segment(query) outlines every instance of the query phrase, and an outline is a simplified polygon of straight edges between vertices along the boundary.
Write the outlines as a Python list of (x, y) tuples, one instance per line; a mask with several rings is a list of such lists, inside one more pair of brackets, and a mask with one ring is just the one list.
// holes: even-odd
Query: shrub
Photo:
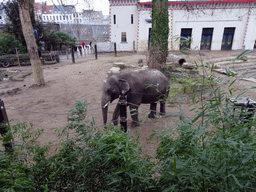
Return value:
[(16, 40), (14, 36), (10, 35), (7, 35), (0, 38), (0, 55), (11, 54), (16, 54), (16, 52), (15, 48), (18, 48), (19, 49), (19, 53), (25, 53), (26, 51), (26, 47), (22, 46), (22, 43), (18, 40)]
[[(146, 158), (140, 156), (140, 149), (135, 141), (130, 139), (128, 133), (125, 133), (118, 128), (110, 127), (103, 131), (95, 129), (93, 122), (89, 123), (85, 122), (86, 103), (83, 101), (78, 101), (75, 109), (70, 111), (69, 124), (58, 136), (63, 139), (58, 153), (47, 158), (48, 146), (41, 147), (35, 144), (36, 139), (40, 136), (42, 130), (39, 130), (32, 134), (31, 133), (34, 129), (32, 124), (28, 125), (24, 123), (13, 126), (13, 134), (17, 136), (22, 144), (15, 146), (15, 152), (12, 154), (1, 152), (0, 183), (2, 190), (25, 191), (150, 191), (151, 185), (153, 181), (152, 176), (152, 170), (153, 164)], [(72, 137), (67, 134), (71, 130), (75, 131)]]

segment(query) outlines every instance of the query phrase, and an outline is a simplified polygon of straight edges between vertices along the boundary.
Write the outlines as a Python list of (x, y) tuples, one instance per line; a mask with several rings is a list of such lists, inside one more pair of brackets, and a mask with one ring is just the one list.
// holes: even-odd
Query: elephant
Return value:
[[(130, 112), (132, 119), (131, 127), (135, 127), (139, 126), (138, 119), (138, 108), (141, 103), (146, 104), (150, 104), (150, 112), (148, 116), (150, 118), (155, 118), (156, 112), (157, 102), (161, 98), (160, 105), (160, 115), (165, 115), (165, 103), (164, 99), (168, 96), (168, 87), (169, 81), (167, 77), (163, 73), (158, 70), (154, 69), (142, 69), (137, 71), (122, 73), (114, 74), (108, 77), (106, 82), (103, 87), (103, 92), (101, 102), (102, 111), (103, 117), (103, 122), (105, 126), (107, 122), (108, 104), (111, 103), (121, 95), (127, 95), (127, 103), (130, 109)], [(120, 114), (120, 106), (121, 105), (117, 104), (114, 111), (112, 121), (117, 126), (117, 121)]]

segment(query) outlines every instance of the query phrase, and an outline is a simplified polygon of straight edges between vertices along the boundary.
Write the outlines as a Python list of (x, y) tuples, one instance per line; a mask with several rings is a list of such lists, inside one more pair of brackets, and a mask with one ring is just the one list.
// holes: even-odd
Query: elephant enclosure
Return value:
[[(35, 128), (43, 128), (44, 132), (38, 142), (45, 144), (52, 142), (51, 145), (58, 145), (57, 139), (57, 135), (54, 131), (54, 128), (60, 129), (68, 123), (67, 118), (67, 112), (75, 106), (75, 102), (82, 99), (88, 102), (87, 118), (89, 122), (94, 118), (97, 127), (103, 128), (103, 123), (100, 104), (101, 100), (103, 81), (107, 79), (107, 72), (113, 65), (113, 63), (123, 63), (130, 67), (122, 70), (121, 72), (140, 68), (138, 61), (143, 58), (143, 65), (146, 65), (146, 61), (148, 57), (146, 54), (126, 53), (118, 53), (116, 58), (113, 53), (98, 54), (98, 58), (96, 61), (94, 56), (81, 57), (77, 59), (75, 65), (70, 61), (60, 61), (60, 63), (53, 65), (44, 65), (44, 77), (46, 82), (46, 86), (38, 87), (34, 85), (34, 80), (32, 75), (25, 77), (23, 81), (0, 81), (1, 98), (4, 102), (9, 120), (11, 120), (11, 125), (21, 122), (32, 122)], [(142, 121), (140, 127), (132, 128), (130, 134), (133, 138), (139, 135), (139, 139), (143, 152), (149, 154), (154, 153), (156, 139), (149, 143), (147, 141), (152, 131), (159, 131), (165, 126), (170, 129), (179, 123), (178, 117), (168, 117), (157, 119), (147, 119), (147, 114), (149, 110), (149, 105), (142, 104), (139, 110), (139, 120)], [(234, 56), (240, 53), (239, 51), (216, 51), (203, 51), (199, 53), (195, 52), (188, 56), (184, 55), (187, 62), (198, 61), (200, 56), (204, 59), (211, 57), (216, 58)], [(184, 115), (188, 118), (192, 119), (195, 113), (190, 111), (189, 99), (184, 99), (181, 103)], [(31, 66), (25, 66), (21, 67), (12, 67), (8, 69), (0, 68), (0, 72), (23, 71), (29, 70)], [(167, 114), (171, 113), (180, 114), (179, 106), (175, 104), (175, 107), (168, 107), (167, 103), (166, 110)], [(108, 123), (111, 119), (117, 100), (109, 106), (108, 119)], [(255, 86), (254, 83), (243, 83), (235, 83), (232, 87), (244, 89), (244, 85)], [(244, 96), (249, 97), (256, 101), (256, 95), (252, 90), (247, 90)], [(128, 113), (128, 129), (132, 119)], [(181, 54), (178, 51), (173, 54)], [(159, 104), (157, 108), (159, 113)], [(217, 75), (224, 77), (224, 75)]]

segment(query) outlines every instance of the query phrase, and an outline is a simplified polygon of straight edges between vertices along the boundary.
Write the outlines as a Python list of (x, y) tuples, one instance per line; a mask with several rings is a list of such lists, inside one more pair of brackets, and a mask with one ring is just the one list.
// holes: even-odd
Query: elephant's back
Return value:
[(165, 93), (167, 89), (169, 82), (168, 78), (161, 72), (159, 70), (151, 69), (147, 69), (145, 70), (140, 70), (130, 73), (131, 77), (129, 77), (130, 81), (131, 88), (136, 91), (146, 93), (144, 94), (151, 93), (156, 94), (160, 92), (163, 93)]
[(140, 77), (145, 77), (142, 79), (141, 80), (148, 84), (152, 84), (154, 85), (158, 84), (159, 86), (163, 86), (164, 90), (165, 89), (169, 82), (168, 78), (160, 71), (155, 69), (148, 69), (144, 70), (139, 70), (137, 74), (139, 78)]

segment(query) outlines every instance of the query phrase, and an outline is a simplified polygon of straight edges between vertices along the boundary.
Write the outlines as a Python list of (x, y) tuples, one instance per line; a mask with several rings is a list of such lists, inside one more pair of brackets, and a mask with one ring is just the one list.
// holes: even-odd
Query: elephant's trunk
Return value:
[(108, 95), (103, 94), (101, 104), (102, 109), (103, 121), (104, 125), (106, 125), (107, 121), (108, 106), (110, 101), (110, 99)]

